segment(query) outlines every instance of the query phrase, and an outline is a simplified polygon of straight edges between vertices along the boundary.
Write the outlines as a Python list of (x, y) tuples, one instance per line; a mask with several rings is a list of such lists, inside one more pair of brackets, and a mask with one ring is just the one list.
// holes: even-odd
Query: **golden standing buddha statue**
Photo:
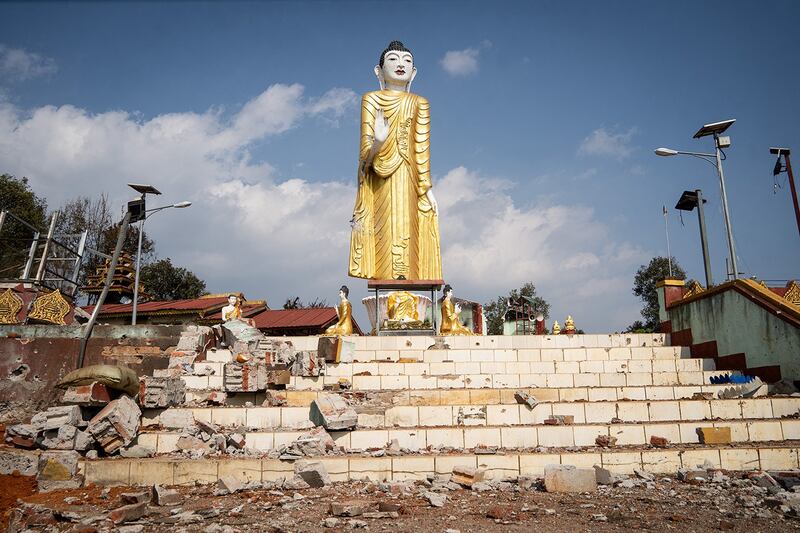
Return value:
[(408, 91), (416, 73), (411, 52), (400, 41), (393, 41), (381, 55), (375, 71), (382, 89), (364, 94), (361, 105), (361, 132), (357, 196), (353, 215), (349, 265), (349, 275), (358, 278), (424, 280), (441, 278), (441, 259), (437, 204), (431, 187), (429, 151), (429, 102), (424, 98)]
[(452, 301), (452, 287), (448, 284), (443, 288), (444, 296), (441, 308), (441, 320), (440, 335), (472, 335), (472, 332), (465, 326), (461, 324), (459, 314), (461, 310), (460, 305), (456, 304)]
[(347, 335), (352, 335), (353, 330), (352, 323), (352, 305), (348, 299), (349, 293), (348, 287), (343, 285), (340, 289), (339, 294), (340, 298), (340, 302), (336, 309), (338, 318), (337, 323), (326, 329), (324, 335), (328, 336)]

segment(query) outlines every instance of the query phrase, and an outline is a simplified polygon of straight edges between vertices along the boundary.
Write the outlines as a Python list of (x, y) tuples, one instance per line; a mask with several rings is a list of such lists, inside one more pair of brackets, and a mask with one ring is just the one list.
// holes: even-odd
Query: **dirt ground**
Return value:
[[(516, 485), (508, 484), (501, 489), (478, 492), (463, 489), (441, 492), (448, 498), (442, 507), (432, 507), (423, 494), (428, 489), (422, 484), (380, 484), (357, 482), (296, 491), (263, 488), (216, 496), (214, 485), (177, 487), (184, 499), (180, 505), (171, 507), (147, 506), (144, 516), (116, 526), (106, 517), (108, 512), (123, 505), (122, 494), (146, 491), (143, 487), (84, 488), (36, 494), (32, 478), (2, 475), (3, 530), (14, 531), (50, 531), (197, 532), (214, 533), (270, 531), (285, 532), (338, 531), (356, 529), (379, 531), (473, 532), (586, 531), (627, 531), (632, 529), (696, 531), (723, 530), (749, 532), (800, 531), (800, 520), (787, 511), (784, 498), (798, 494), (785, 491), (778, 495), (745, 479), (734, 478), (722, 483), (689, 484), (672, 478), (662, 478), (650, 483), (640, 481), (633, 487), (600, 487), (597, 493), (556, 494), (535, 490), (520, 490)], [(367, 511), (377, 512), (382, 502), (384, 509), (397, 509), (397, 515), (341, 517), (335, 518), (330, 514), (330, 502), (368, 501)]]

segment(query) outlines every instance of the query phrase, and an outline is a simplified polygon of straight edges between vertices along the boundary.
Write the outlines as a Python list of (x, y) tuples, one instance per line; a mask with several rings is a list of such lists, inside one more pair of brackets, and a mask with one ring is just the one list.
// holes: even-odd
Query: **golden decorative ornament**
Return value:
[(705, 291), (701, 284), (695, 280), (690, 285), (688, 291), (684, 294), (683, 298), (685, 298), (699, 294)]
[(59, 325), (67, 325), (64, 319), (70, 311), (70, 306), (66, 299), (61, 295), (60, 290), (55, 290), (43, 296), (39, 296), (34, 300), (32, 308), (28, 315), (29, 318), (43, 321)]
[(791, 304), (796, 306), (800, 306), (800, 285), (793, 280), (789, 284), (787, 290), (784, 295), (784, 299), (785, 299)]
[(574, 322), (570, 314), (568, 316), (564, 323), (565, 328), (564, 326), (565, 331), (574, 331), (575, 329)]
[(561, 329), (558, 322), (556, 321), (554, 321), (552, 329), (552, 334), (554, 335), (558, 335), (561, 333)]
[(23, 303), (22, 299), (14, 293), (11, 289), (8, 289), (1, 294), (0, 295), (0, 324), (18, 324), (17, 315), (22, 307)]

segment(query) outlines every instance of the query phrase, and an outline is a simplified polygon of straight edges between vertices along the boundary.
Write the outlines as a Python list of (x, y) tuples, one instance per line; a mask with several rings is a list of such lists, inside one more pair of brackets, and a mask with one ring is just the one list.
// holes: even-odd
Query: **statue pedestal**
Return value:
[(420, 318), (425, 321), (428, 307), (436, 303), (436, 292), (442, 288), (443, 280), (368, 280), (368, 289), (375, 294), (362, 300), (366, 307), (375, 335), (381, 336), (390, 335), (435, 335), (437, 329), (435, 312), (431, 312), (431, 327), (420, 329), (415, 325), (415, 329), (405, 328), (400, 323), (398, 327), (384, 328), (384, 320), (387, 316), (387, 306), (386, 302), (389, 292), (399, 290), (412, 292), (417, 291), (430, 292), (430, 298), (421, 295), (418, 309)]

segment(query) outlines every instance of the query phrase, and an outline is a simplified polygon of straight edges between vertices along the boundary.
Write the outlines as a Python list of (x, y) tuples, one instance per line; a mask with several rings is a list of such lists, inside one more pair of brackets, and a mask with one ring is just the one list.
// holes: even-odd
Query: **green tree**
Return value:
[(657, 282), (668, 278), (672, 279), (683, 280), (687, 278), (686, 273), (673, 256), (671, 260), (672, 272), (671, 276), (668, 257), (657, 256), (651, 259), (648, 265), (641, 265), (634, 278), (633, 293), (643, 301), (644, 305), (641, 311), (644, 322), (638, 321), (634, 322), (628, 329), (650, 332), (655, 331), (659, 325), (658, 302), (656, 287)]
[(298, 309), (313, 308), (321, 308), (328, 307), (326, 300), (317, 298), (312, 301), (305, 303), (301, 301), (300, 297), (287, 298), (283, 306), (284, 310)]
[(206, 293), (206, 284), (193, 273), (185, 268), (174, 266), (169, 258), (150, 263), (141, 267), (140, 282), (143, 286), (145, 291), (156, 300), (166, 300), (189, 299), (197, 298)]
[(484, 305), (483, 308), (487, 323), (487, 334), (492, 335), (503, 335), (503, 328), (504, 316), (508, 308), (508, 302), (509, 298), (517, 299), (521, 296), (525, 296), (533, 301), (532, 305), (534, 313), (541, 313), (545, 319), (549, 318), (550, 308), (550, 304), (540, 296), (536, 295), (536, 288), (532, 282), (528, 282), (518, 289), (514, 289), (509, 292), (508, 296), (499, 296), (494, 300)]
[[(37, 196), (30, 186), (26, 177), (18, 178), (8, 174), (1, 174), (0, 179), (0, 210), (5, 210), (24, 220), (29, 224), (39, 229), (41, 233), (46, 234), (47, 228), (47, 204), (45, 199)], [(0, 278), (16, 278), (21, 274), (30, 248), (33, 231), (11, 217), (6, 217), (0, 236)]]

